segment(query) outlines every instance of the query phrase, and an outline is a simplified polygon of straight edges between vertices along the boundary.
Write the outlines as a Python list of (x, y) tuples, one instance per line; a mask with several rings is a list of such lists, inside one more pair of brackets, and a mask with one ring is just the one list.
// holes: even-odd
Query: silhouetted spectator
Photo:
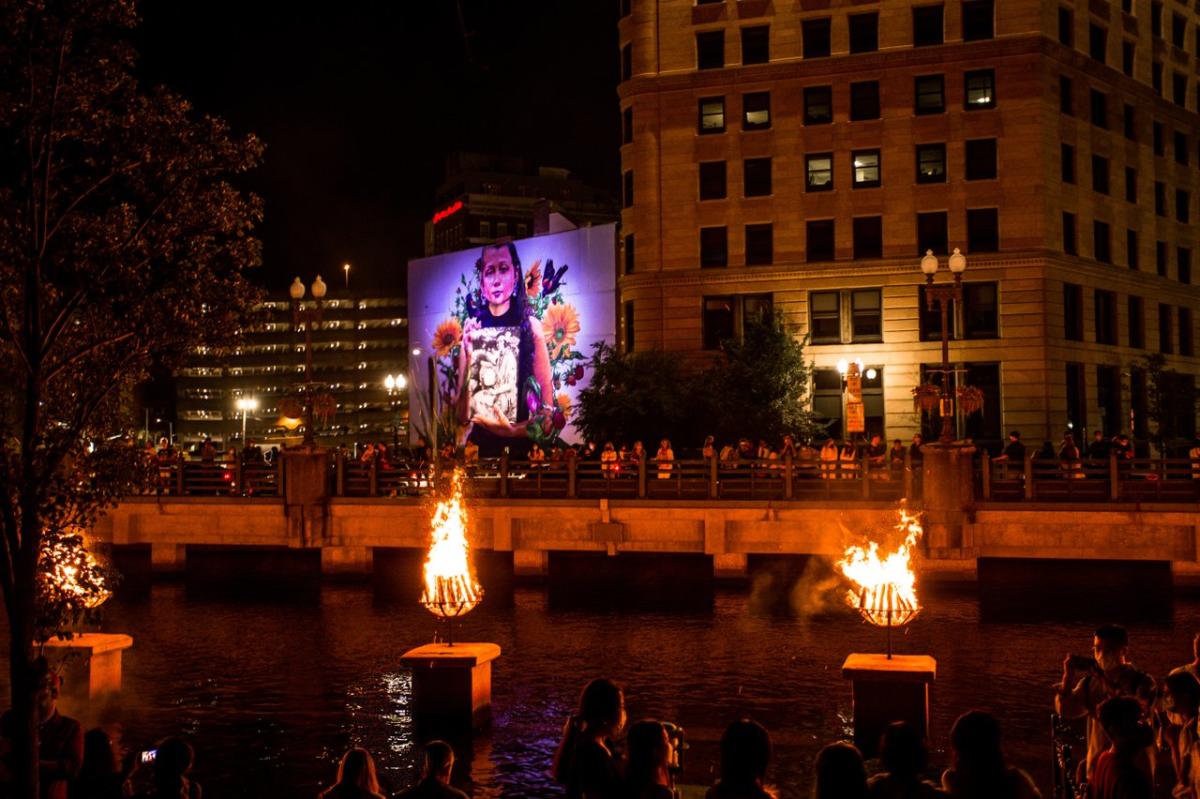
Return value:
[(905, 722), (892, 722), (881, 735), (880, 760), (884, 771), (870, 779), (868, 792), (871, 799), (936, 799), (946, 794), (921, 776), (928, 765), (928, 749), (925, 741), (915, 727)]
[(626, 761), (624, 787), (621, 795), (627, 799), (672, 799), (670, 765), (672, 753), (670, 737), (664, 725), (657, 721), (643, 719), (629, 728), (626, 739)]
[(103, 729), (96, 728), (88, 731), (84, 736), (82, 765), (77, 779), (71, 786), (69, 794), (72, 799), (121, 799), (124, 777), (111, 740)]
[(1145, 751), (1152, 744), (1153, 736), (1149, 727), (1141, 722), (1142, 708), (1135, 698), (1118, 696), (1105, 701), (1099, 708), (1099, 720), (1111, 744), (1097, 759), (1088, 783), (1087, 799), (1152, 799), (1153, 792), (1152, 770)]
[(862, 757), (857, 748), (847, 742), (838, 742), (827, 745), (820, 750), (816, 758), (815, 777), (813, 792), (814, 799), (864, 799), (868, 794), (866, 775)]
[(1178, 667), (1172, 670), (1171, 674), (1182, 672), (1188, 672), (1200, 682), (1200, 631), (1193, 636), (1192, 645), (1193, 659), (1188, 663)]
[(995, 717), (985, 711), (973, 710), (962, 715), (955, 722), (951, 730), (952, 766), (944, 772), (942, 780), (943, 787), (953, 799), (1040, 799), (1041, 795), (1028, 775), (1019, 769), (1007, 767), (1001, 745), (1001, 730)]
[(766, 771), (770, 761), (771, 747), (769, 734), (763, 726), (749, 719), (740, 719), (727, 726), (720, 743), (720, 778), (706, 793), (706, 799), (775, 799), (775, 792), (765, 784)]
[(1091, 461), (1098, 462), (1108, 462), (1111, 450), (1111, 444), (1104, 436), (1101, 430), (1095, 431), (1093, 440), (1088, 447), (1087, 452), (1087, 456)]
[(1088, 717), (1087, 726), (1088, 749), (1085, 764), (1086, 774), (1089, 780), (1096, 761), (1109, 744), (1098, 716), (1098, 709), (1104, 701), (1115, 696), (1133, 696), (1139, 699), (1144, 713), (1148, 713), (1154, 697), (1154, 680), (1128, 662), (1128, 635), (1125, 629), (1117, 625), (1103, 625), (1095, 631), (1093, 639), (1093, 655), (1095, 663), (1081, 675), (1074, 657), (1069, 654), (1064, 660), (1063, 678), (1057, 689), (1055, 701), (1056, 712), (1067, 718)]
[(438, 740), (426, 744), (421, 779), (414, 787), (398, 795), (397, 799), (467, 799), (466, 794), (452, 787), (450, 783), (455, 757), (451, 744)]
[[(37, 689), (35, 700), (35, 711), (39, 727), (38, 732), (39, 785), (41, 799), (68, 799), (68, 783), (78, 775), (83, 760), (83, 735), (81, 725), (74, 719), (61, 715), (56, 707), (61, 683), (59, 676), (50, 670), (44, 658), (40, 658), (33, 666)], [(6, 754), (11, 748), (11, 742), (23, 732), (15, 729), (15, 723), (10, 710), (0, 717), (0, 735), (4, 740)], [(4, 790), (8, 786), (0, 785), (0, 795), (7, 795)]]
[(620, 789), (620, 774), (609, 740), (621, 732), (626, 721), (623, 692), (612, 680), (597, 678), (589, 682), (581, 692), (577, 713), (569, 718), (564, 726), (563, 737), (555, 756), (553, 774), (556, 781), (565, 786), (567, 799), (608, 799), (617, 795)]
[(1197, 744), (1197, 717), (1200, 713), (1200, 683), (1191, 672), (1176, 669), (1165, 679), (1161, 710), (1163, 722), (1160, 731), (1162, 743), (1169, 753), (1175, 776), (1175, 785), (1172, 796), (1194, 799), (1193, 784), (1200, 775), (1192, 776), (1193, 766), (1193, 751)]
[(205, 437), (199, 449), (199, 454), (202, 462), (207, 463), (211, 463), (215, 460), (216, 454), (216, 449), (210, 437)]
[(188, 776), (194, 761), (194, 753), (192, 747), (181, 738), (171, 737), (160, 742), (156, 748), (152, 767), (153, 775), (151, 787), (136, 794), (137, 799), (201, 799), (202, 793), (201, 786)]
[(338, 767), (336, 783), (320, 794), (320, 799), (383, 799), (377, 777), (373, 759), (368, 751), (362, 748), (355, 747), (348, 750), (342, 757)]

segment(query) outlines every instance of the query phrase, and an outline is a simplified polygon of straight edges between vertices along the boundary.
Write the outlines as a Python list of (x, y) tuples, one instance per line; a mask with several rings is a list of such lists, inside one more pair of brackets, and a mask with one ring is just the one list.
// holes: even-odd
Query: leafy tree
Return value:
[(585, 437), (602, 445), (607, 441), (630, 443), (639, 439), (653, 453), (660, 438), (669, 437), (676, 448), (700, 445), (696, 438), (700, 416), (696, 412), (697, 388), (694, 375), (685, 370), (678, 357), (656, 350), (622, 354), (604, 342), (598, 342), (588, 368), (592, 376), (589, 386), (580, 392), (575, 422)]
[(781, 313), (775, 312), (745, 320), (742, 339), (729, 339), (721, 344), (724, 357), (707, 370), (702, 380), (708, 408), (707, 415), (719, 440), (726, 441), (742, 437), (778, 442), (787, 433), (801, 438), (812, 434), (814, 426), (809, 404), (810, 367), (805, 363), (803, 340), (796, 337)]
[(261, 215), (258, 199), (241, 193), (228, 179), (256, 165), (263, 149), (254, 137), (234, 137), (222, 120), (196, 113), (185, 100), (165, 89), (141, 87), (134, 75), (135, 53), (125, 38), (138, 20), (133, 0), (12, 0), (0, 21), (0, 395), (5, 448), (0, 461), (0, 582), (9, 623), (15, 796), (38, 797), (34, 642), (69, 629), (88, 604), (54, 592), (53, 566), (79, 559), (82, 535), (115, 499), (143, 485), (151, 474), (122, 403), (156, 360), (170, 367), (191, 346), (221, 346), (246, 325), (257, 294), (244, 280), (243, 269), (259, 263), (259, 244), (250, 233)]
[(1164, 454), (1169, 446), (1176, 445), (1195, 436), (1198, 394), (1194, 376), (1182, 374), (1166, 366), (1166, 359), (1160, 352), (1144, 355), (1144, 368), (1147, 379), (1147, 417), (1156, 424), (1152, 438)]

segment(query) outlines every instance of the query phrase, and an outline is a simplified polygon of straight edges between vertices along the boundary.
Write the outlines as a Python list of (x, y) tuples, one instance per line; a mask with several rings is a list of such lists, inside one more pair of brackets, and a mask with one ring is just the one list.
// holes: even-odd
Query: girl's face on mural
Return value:
[(481, 284), (485, 301), (490, 305), (501, 305), (511, 300), (515, 283), (516, 271), (512, 262), (511, 255), (506, 246), (487, 250), (483, 254), (483, 264), (481, 276)]

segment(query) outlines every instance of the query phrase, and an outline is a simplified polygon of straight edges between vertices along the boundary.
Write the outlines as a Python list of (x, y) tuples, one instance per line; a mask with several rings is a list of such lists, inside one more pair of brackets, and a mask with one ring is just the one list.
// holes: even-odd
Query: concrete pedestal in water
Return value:
[(895, 721), (904, 721), (914, 726), (922, 736), (927, 737), (929, 724), (929, 686), (936, 678), (936, 659), (926, 655), (894, 655), (889, 659), (885, 654), (869, 653), (852, 653), (846, 659), (842, 668), (843, 677), (853, 682), (853, 700), (854, 743), (866, 758), (877, 757), (881, 735), (889, 724)]
[(132, 636), (121, 634), (84, 633), (67, 640), (56, 638), (50, 639), (45, 646), (45, 654), (51, 666), (63, 676), (62, 694), (67, 698), (81, 700), (94, 700), (120, 691), (122, 682), (122, 652), (133, 646)]
[(405, 652), (400, 661), (413, 670), (412, 703), (414, 723), (418, 730), (450, 733), (485, 728), (490, 722), (491, 690), (491, 662), (500, 656), (501, 648), (496, 643), (427, 644)]
[(968, 444), (935, 442), (922, 446), (923, 468), (922, 489), (926, 545), (931, 556), (956, 557), (964, 545), (963, 536), (964, 515), (974, 511), (974, 489), (973, 458), (976, 447)]

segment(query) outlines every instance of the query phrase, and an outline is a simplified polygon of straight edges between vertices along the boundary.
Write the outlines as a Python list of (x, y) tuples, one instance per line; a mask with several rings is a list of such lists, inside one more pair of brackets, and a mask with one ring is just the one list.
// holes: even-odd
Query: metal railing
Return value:
[(177, 459), (159, 461), (158, 468), (158, 480), (154, 491), (160, 495), (183, 496), (225, 496), (242, 497), (246, 496), (277, 497), (282, 495), (282, 469), (280, 463), (269, 464), (264, 462), (188, 461)]
[(1118, 458), (1114, 453), (1107, 460), (1087, 459), (1039, 459), (1028, 453), (1023, 462), (994, 461), (985, 454), (980, 459), (977, 474), (981, 500), (990, 501), (1084, 502), (1200, 502), (1200, 462), (1184, 458)]

